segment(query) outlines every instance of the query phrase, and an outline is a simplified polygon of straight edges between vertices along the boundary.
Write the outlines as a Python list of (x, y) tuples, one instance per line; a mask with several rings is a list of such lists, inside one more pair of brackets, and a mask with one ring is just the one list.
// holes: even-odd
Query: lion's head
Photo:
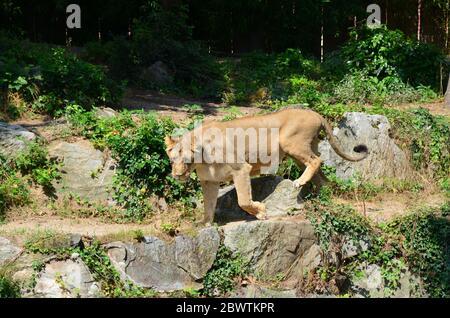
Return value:
[(178, 138), (174, 138), (170, 136), (166, 136), (165, 139), (166, 148), (166, 152), (170, 160), (172, 168), (172, 175), (175, 179), (184, 181), (184, 180), (188, 179), (191, 172), (193, 168), (192, 159), (192, 150), (182, 141), (183, 137)]

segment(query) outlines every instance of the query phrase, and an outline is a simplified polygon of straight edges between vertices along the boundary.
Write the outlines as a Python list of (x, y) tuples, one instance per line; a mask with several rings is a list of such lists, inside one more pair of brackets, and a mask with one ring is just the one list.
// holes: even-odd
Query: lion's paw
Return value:
[(300, 189), (302, 187), (307, 183), (305, 182), (300, 178), (295, 180), (294, 179), (293, 184), (296, 189)]

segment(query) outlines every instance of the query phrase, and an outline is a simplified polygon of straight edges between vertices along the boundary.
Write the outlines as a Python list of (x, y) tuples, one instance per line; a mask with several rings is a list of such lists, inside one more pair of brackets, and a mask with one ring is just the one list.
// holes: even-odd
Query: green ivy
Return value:
[(237, 280), (243, 278), (248, 271), (246, 263), (241, 256), (235, 255), (227, 248), (223, 245), (221, 245), (218, 250), (215, 260), (211, 268), (206, 275), (203, 281), (203, 287), (202, 294), (209, 297), (224, 295), (234, 290), (237, 283)]

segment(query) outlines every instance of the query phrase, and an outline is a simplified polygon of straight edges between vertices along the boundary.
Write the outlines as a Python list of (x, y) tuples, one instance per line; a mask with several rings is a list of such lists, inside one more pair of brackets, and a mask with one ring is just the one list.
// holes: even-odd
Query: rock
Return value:
[(109, 190), (112, 186), (115, 166), (112, 158), (106, 158), (102, 152), (96, 149), (87, 141), (82, 140), (72, 143), (58, 141), (49, 145), (49, 153), (51, 157), (55, 157), (63, 163), (61, 179), (54, 182), (54, 186), (58, 194), (63, 194), (72, 193), (86, 200), (102, 202), (110, 199)]
[(195, 238), (191, 238), (186, 236), (178, 236), (175, 240), (175, 258), (178, 265), (180, 267), (191, 275), (196, 280), (203, 278), (211, 267), (215, 259), (216, 253), (220, 243), (220, 236), (217, 229), (211, 227), (201, 230)]
[(237, 290), (231, 297), (234, 298), (296, 298), (296, 289), (285, 290), (281, 290), (271, 289), (261, 286), (255, 285), (248, 285), (250, 286), (243, 287)]
[[(263, 202), (266, 206), (266, 212), (269, 217), (282, 216), (295, 214), (301, 207), (301, 200), (298, 189), (293, 186), (293, 182), (278, 176), (263, 176), (265, 177), (254, 178), (251, 180), (253, 200)], [(255, 218), (244, 211), (239, 207), (235, 187), (231, 185), (220, 190), (215, 215), (215, 220), (223, 223), (241, 220), (254, 220)]]
[(251, 269), (255, 274), (264, 279), (272, 279), (281, 274), (284, 275), (288, 274), (316, 241), (312, 225), (307, 221), (277, 221), (268, 220), (264, 221), (238, 222), (228, 224), (222, 227), (224, 235), (224, 245), (234, 252), (242, 256), (248, 263)]
[(429, 296), (425, 290), (423, 281), (418, 277), (410, 272), (409, 269), (405, 269), (401, 274), (399, 282), (399, 286), (393, 293), (392, 297), (397, 298), (407, 298), (411, 297), (415, 298), (420, 297), (428, 298)]
[(7, 238), (0, 237), (0, 267), (12, 261), (20, 255), (21, 251), (21, 249), (13, 244), (12, 244), (10, 240), (6, 239)]
[(157, 61), (149, 67), (144, 70), (140, 76), (141, 80), (158, 85), (167, 85), (172, 83), (174, 79), (173, 78), (169, 69), (166, 64), (161, 61)]
[(113, 264), (119, 272), (124, 280), (129, 280), (135, 284), (142, 287), (154, 289), (161, 292), (179, 290), (187, 288), (199, 288), (202, 286), (196, 282), (204, 277), (213, 264), (220, 242), (220, 236), (217, 229), (211, 227), (203, 229), (194, 237), (182, 236), (176, 237), (175, 242), (168, 243), (154, 237), (145, 237), (144, 241), (140, 243), (128, 244), (120, 242), (108, 244), (106, 248)]
[(82, 236), (79, 234), (71, 234), (69, 240), (70, 238), (70, 247), (74, 248), (79, 247), (79, 248), (83, 248), (84, 246), (82, 239)]
[(83, 298), (100, 297), (100, 287), (94, 280), (86, 265), (80, 260), (73, 260), (69, 259), (64, 261), (54, 260), (49, 262), (38, 276), (36, 285), (33, 292), (39, 297), (52, 298), (72, 298), (79, 297)]
[(0, 122), (0, 154), (9, 157), (13, 157), (26, 148), (26, 142), (33, 141), (36, 137), (36, 135), (21, 126), (17, 125), (10, 125), (4, 122)]
[(341, 249), (343, 259), (345, 259), (353, 257), (363, 252), (368, 250), (370, 246), (370, 242), (368, 238), (362, 238), (356, 241), (352, 239), (349, 237), (345, 237), (344, 242), (342, 246), (342, 251)]
[(316, 244), (313, 244), (304, 254), (301, 259), (300, 273), (302, 274), (304, 270), (309, 271), (318, 267), (322, 262), (322, 254), (320, 246)]
[(357, 270), (362, 271), (363, 275), (358, 277), (353, 277), (351, 280), (350, 290), (354, 293), (356, 297), (369, 297), (373, 298), (390, 297), (398, 298), (421, 297), (429, 297), (423, 287), (423, 283), (420, 278), (414, 275), (406, 268), (403, 269), (400, 274), (399, 285), (395, 290), (391, 290), (385, 285), (380, 266), (373, 264), (368, 265), (363, 263)]
[(100, 107), (102, 108), (97, 108), (95, 111), (95, 116), (101, 119), (107, 119), (116, 117), (119, 114), (114, 109), (107, 107)]
[(319, 143), (319, 151), (324, 164), (336, 168), (336, 173), (339, 178), (346, 179), (350, 179), (356, 174), (360, 174), (364, 180), (371, 180), (386, 177), (392, 177), (401, 179), (407, 177), (410, 170), (410, 165), (404, 152), (398, 147), (390, 136), (391, 125), (385, 116), (377, 115), (369, 115), (364, 113), (354, 112), (344, 113), (344, 117), (337, 127), (333, 132), (341, 144), (344, 151), (349, 154), (353, 153), (353, 148), (359, 144), (365, 144), (369, 150), (369, 156), (360, 162), (350, 162), (345, 160), (337, 155), (326, 140)]

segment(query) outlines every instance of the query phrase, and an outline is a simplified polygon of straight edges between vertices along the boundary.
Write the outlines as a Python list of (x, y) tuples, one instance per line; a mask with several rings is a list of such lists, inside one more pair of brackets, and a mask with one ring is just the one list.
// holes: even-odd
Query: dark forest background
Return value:
[(348, 39), (348, 28), (365, 22), (368, 15), (366, 8), (369, 3), (377, 3), (382, 8), (382, 23), (391, 29), (399, 29), (409, 36), (416, 37), (419, 31), (421, 42), (433, 43), (442, 48), (447, 48), (448, 32), (448, 0), (382, 0), (378, 1), (348, 0), (215, 0), (208, 1), (196, 0), (173, 0), (151, 1), (146, 0), (122, 1), (78, 0), (82, 13), (82, 28), (71, 30), (66, 29), (66, 6), (75, 1), (69, 0), (37, 1), (33, 0), (2, 0), (0, 7), (0, 22), (3, 28), (20, 31), (26, 37), (32, 40), (60, 44), (64, 44), (71, 40), (71, 45), (76, 46), (100, 39), (104, 41), (110, 40), (115, 36), (133, 37), (136, 26), (136, 21), (148, 17), (148, 12), (158, 4), (164, 10), (174, 13), (173, 25), (185, 22), (191, 27), (184, 30), (186, 36), (192, 34), (193, 39), (202, 41), (213, 53), (224, 55), (238, 54), (256, 50), (268, 52), (280, 52), (293, 47), (299, 48), (305, 53), (320, 56), (320, 40), (323, 27), (325, 53), (333, 51)]

